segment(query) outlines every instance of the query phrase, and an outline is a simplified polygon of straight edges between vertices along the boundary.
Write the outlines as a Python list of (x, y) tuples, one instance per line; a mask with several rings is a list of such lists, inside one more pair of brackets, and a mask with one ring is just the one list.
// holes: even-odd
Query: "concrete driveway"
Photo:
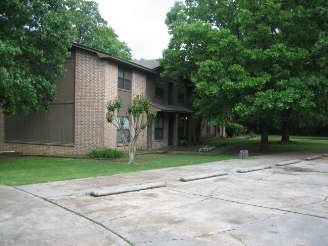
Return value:
[[(12, 187), (0, 186), (0, 245), (172, 245), (324, 245), (328, 245), (328, 158), (322, 154), (328, 154), (328, 149), (319, 151), (262, 156), (256, 159), (222, 161), (199, 165), (109, 176), (85, 179)], [(90, 191), (110, 192), (139, 189), (142, 185), (145, 190), (98, 197), (91, 196)], [(218, 174), (227, 171), (227, 175), (182, 182), (180, 178), (199, 178), (203, 175)], [(164, 188), (145, 189), (156, 184), (165, 184)], [(323, 156), (310, 160), (303, 160), (318, 154)], [(294, 163), (285, 163), (297, 159)]]

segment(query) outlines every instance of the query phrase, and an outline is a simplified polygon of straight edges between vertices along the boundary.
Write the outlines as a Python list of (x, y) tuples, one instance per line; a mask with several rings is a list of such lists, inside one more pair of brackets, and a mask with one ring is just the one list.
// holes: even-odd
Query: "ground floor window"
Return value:
[[(128, 118), (126, 117), (124, 117), (120, 119), (124, 121), (124, 127), (125, 137), (128, 142), (130, 141), (130, 123)], [(123, 140), (121, 131), (118, 128), (117, 130), (117, 143), (123, 143)], [(118, 121), (120, 121), (119, 118)]]
[(211, 133), (211, 126), (208, 124), (207, 123), (206, 129), (206, 133), (209, 134)]
[(164, 122), (164, 118), (163, 115), (159, 114), (158, 114), (156, 119), (155, 120), (155, 139), (163, 139)]

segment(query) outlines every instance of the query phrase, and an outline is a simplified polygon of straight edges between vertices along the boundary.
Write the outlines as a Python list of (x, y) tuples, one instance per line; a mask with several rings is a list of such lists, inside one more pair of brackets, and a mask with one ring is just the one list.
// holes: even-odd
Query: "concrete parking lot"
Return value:
[[(0, 186), (0, 245), (164, 245), (316, 245), (328, 245), (328, 157), (324, 155), (328, 153), (328, 149), (319, 151), (261, 156), (254, 159), (240, 159), (216, 162), (198, 165), (92, 178), (13, 187)], [(164, 183), (165, 187), (135, 191), (99, 197), (94, 197), (89, 194), (93, 191), (109, 192), (116, 191), (124, 192), (135, 188), (151, 186)], [(179, 180), (184, 177), (200, 177), (205, 174), (209, 176), (224, 171), (228, 173), (224, 175), (185, 182)], [(276, 164), (296, 159), (300, 161), (291, 164), (278, 166)], [(319, 158), (308, 160), (303, 159), (321, 154)], [(238, 173), (242, 169), (248, 172)]]

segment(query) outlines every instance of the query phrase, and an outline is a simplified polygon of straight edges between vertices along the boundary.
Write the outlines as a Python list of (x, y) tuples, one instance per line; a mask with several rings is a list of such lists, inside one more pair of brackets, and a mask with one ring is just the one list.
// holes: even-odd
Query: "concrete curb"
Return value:
[(277, 164), (274, 165), (278, 166), (282, 166), (298, 163), (302, 161), (300, 159), (296, 159), (294, 160), (293, 160), (281, 162)]
[(197, 180), (209, 178), (220, 176), (226, 175), (229, 173), (225, 171), (221, 171), (221, 172), (210, 173), (206, 174), (197, 175), (186, 177), (184, 177), (180, 178), (180, 181), (185, 182)]
[(108, 188), (103, 190), (93, 191), (90, 192), (90, 195), (96, 197), (112, 195), (124, 193), (140, 191), (141, 190), (152, 189), (157, 188), (166, 187), (166, 183), (162, 182), (156, 182), (152, 183), (148, 183), (136, 185), (121, 187), (112, 188)]
[(323, 154), (324, 157), (328, 157), (328, 154)]
[(308, 157), (307, 157), (303, 160), (308, 160), (306, 161), (311, 160), (317, 159), (322, 157), (322, 155), (316, 155)]
[(260, 170), (267, 169), (271, 168), (271, 166), (255, 166), (257, 167), (242, 168), (236, 170), (237, 173), (244, 173), (256, 171)]

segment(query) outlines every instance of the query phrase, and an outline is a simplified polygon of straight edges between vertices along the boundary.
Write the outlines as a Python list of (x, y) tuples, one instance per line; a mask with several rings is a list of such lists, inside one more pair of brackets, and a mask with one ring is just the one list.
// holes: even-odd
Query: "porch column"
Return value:
[(187, 135), (188, 143), (189, 147), (191, 144), (191, 138), (192, 124), (191, 125), (192, 121), (192, 117), (191, 116), (193, 115), (189, 114), (188, 119), (188, 137)]
[(179, 114), (177, 112), (175, 115), (175, 120), (174, 135), (174, 149), (177, 149), (178, 143), (178, 118)]
[(226, 137), (225, 126), (223, 126), (222, 129), (222, 137)]
[(152, 143), (153, 135), (152, 137), (153, 127), (153, 122), (151, 122), (147, 127), (147, 147), (151, 149), (152, 149)]

